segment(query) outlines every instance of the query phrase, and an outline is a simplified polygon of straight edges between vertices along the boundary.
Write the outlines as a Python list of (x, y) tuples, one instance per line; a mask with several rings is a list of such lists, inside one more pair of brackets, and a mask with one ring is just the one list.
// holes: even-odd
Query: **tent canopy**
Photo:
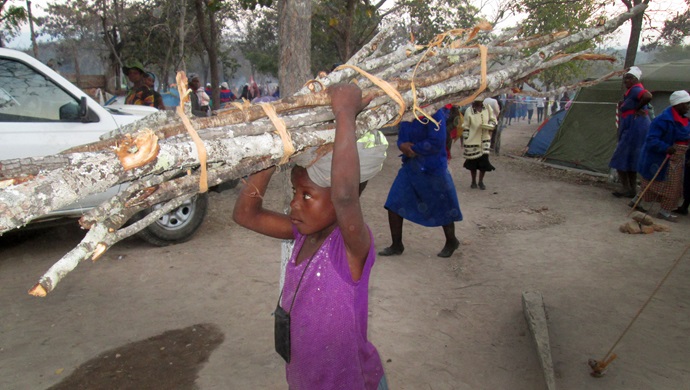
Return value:
[[(544, 157), (547, 162), (603, 173), (609, 173), (608, 164), (617, 144), (616, 105), (623, 95), (622, 79), (615, 78), (590, 87), (580, 89)], [(652, 105), (657, 115), (669, 106), (669, 97), (672, 92), (681, 89), (690, 90), (690, 59), (673, 62), (639, 65), (642, 72), (641, 82), (653, 95)]]
[(528, 144), (528, 148), (524, 155), (531, 157), (539, 157), (545, 154), (552, 142), (562, 123), (566, 113), (566, 110), (560, 110), (539, 126), (536, 132), (532, 137)]

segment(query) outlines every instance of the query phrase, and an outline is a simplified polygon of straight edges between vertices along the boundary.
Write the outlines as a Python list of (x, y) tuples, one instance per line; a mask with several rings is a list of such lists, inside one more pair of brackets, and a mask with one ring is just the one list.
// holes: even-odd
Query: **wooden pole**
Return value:
[(667, 154), (664, 160), (658, 169), (653, 177), (645, 188), (640, 194), (637, 200), (634, 204), (630, 211), (627, 213), (626, 217), (630, 216), (631, 213), (636, 210), (636, 208), (638, 204), (641, 200), (646, 192), (651, 186), (668, 160), (670, 159), (671, 155)]

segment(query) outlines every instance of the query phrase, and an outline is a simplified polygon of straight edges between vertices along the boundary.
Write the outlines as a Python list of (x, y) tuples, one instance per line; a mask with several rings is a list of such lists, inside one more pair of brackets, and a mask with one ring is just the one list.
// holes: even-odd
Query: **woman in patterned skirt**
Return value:
[(660, 202), (661, 208), (657, 217), (674, 222), (678, 216), (672, 215), (670, 211), (675, 209), (682, 195), (682, 187), (685, 164), (685, 155), (690, 137), (689, 119), (685, 116), (690, 110), (690, 94), (685, 91), (675, 91), (670, 98), (670, 106), (652, 121), (640, 157), (638, 170), (642, 178), (642, 188), (647, 188), (642, 200), (646, 202)]

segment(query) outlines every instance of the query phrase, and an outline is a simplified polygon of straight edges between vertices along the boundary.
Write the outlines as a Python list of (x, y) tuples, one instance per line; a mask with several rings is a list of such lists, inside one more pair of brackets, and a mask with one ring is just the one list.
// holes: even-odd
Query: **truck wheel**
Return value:
[[(192, 238), (195, 233), (204, 221), (208, 206), (208, 193), (199, 194), (189, 200), (176, 209), (164, 215), (155, 222), (136, 234), (144, 240), (156, 246), (165, 246), (185, 242)], [(162, 206), (158, 205), (144, 212), (140, 219), (152, 211)]]

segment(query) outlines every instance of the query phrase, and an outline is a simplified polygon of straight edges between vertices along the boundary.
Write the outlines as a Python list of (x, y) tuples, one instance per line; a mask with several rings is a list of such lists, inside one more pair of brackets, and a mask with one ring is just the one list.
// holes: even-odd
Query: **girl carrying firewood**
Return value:
[(380, 170), (386, 149), (365, 149), (357, 144), (355, 117), (369, 103), (370, 98), (363, 99), (360, 88), (349, 83), (329, 87), (332, 108), (336, 121), (336, 131), (331, 163), (319, 164), (324, 158), (309, 167), (295, 166), (291, 173), (293, 195), (289, 216), (263, 208), (263, 197), (275, 167), (250, 175), (235, 205), (233, 217), (237, 223), (249, 229), (275, 238), (295, 240), (294, 250), (287, 266), (285, 280), (276, 311), (276, 350), (286, 361), (286, 376), (290, 389), (388, 389), (377, 349), (367, 338), (368, 296), (369, 276), (375, 260), (374, 237), (364, 221), (359, 199), (361, 186)]

